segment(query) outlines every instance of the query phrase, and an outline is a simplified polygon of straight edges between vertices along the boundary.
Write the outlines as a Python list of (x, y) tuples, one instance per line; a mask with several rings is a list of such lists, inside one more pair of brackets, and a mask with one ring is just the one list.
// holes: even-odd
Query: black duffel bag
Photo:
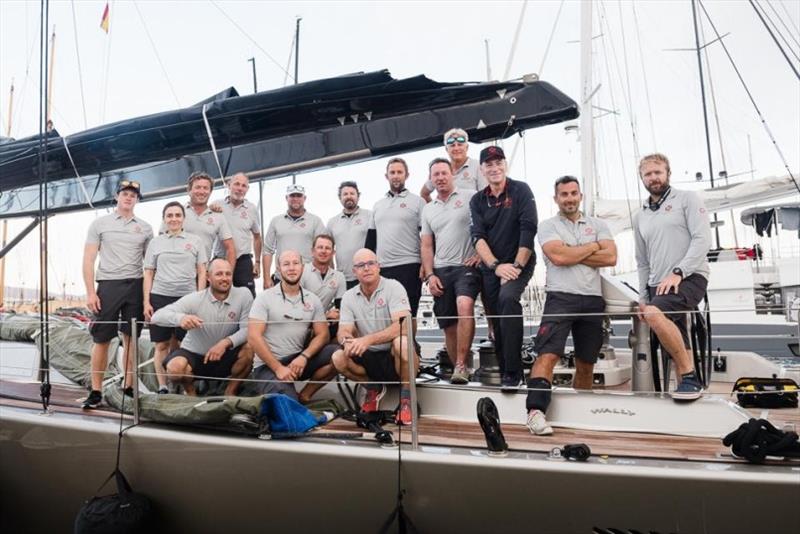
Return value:
[(95, 495), (82, 506), (75, 520), (74, 529), (74, 534), (134, 534), (147, 531), (155, 525), (154, 514), (154, 508), (150, 500), (142, 494), (134, 492), (124, 475), (119, 469), (115, 470), (98, 489), (102, 489), (112, 478), (116, 479), (117, 493), (99, 497)]

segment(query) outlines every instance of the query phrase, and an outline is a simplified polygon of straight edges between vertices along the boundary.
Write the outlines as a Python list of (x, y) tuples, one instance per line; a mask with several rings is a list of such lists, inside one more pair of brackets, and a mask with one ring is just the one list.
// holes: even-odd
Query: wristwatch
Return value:
[(423, 280), (427, 283), (429, 280), (434, 274), (432, 273), (427, 275), (426, 275)]
[(493, 272), (500, 264), (500, 261), (498, 260), (496, 260), (490, 264), (489, 267)]
[(513, 267), (517, 269), (521, 270), (525, 269), (523, 268), (525, 267), (518, 262), (516, 260), (513, 264)]
[(683, 270), (677, 267), (672, 270), (672, 274), (674, 274), (680, 276), (682, 280), (684, 277)]

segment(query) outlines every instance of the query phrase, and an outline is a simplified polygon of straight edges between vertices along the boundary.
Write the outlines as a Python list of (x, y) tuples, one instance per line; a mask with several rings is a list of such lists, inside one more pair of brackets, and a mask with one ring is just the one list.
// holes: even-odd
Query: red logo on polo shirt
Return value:
[(669, 204), (665, 207), (665, 211), (669, 212), (670, 210), (671, 212), (672, 207), (672, 206), (673, 205)]
[(192, 245), (191, 243), (187, 243), (185, 246), (185, 250), (190, 251), (192, 250)]
[(133, 227), (133, 231), (136, 233), (142, 233), (142, 229), (140, 225), (136, 225)]
[(362, 220), (359, 218), (354, 220), (354, 225), (360, 225), (362, 224)]
[(459, 208), (463, 206), (463, 202), (460, 200), (456, 200), (455, 205), (454, 203), (455, 208)]
[(700, 213), (702, 214), (706, 213), (706, 209), (704, 207), (700, 207), (699, 210)]
[(244, 212), (241, 212), (241, 218), (246, 219), (248, 218), (248, 215), (246, 211), (242, 211)]
[(586, 227), (585, 230), (585, 234), (587, 235), (591, 235), (594, 233), (594, 229), (591, 227)]
[(230, 311), (228, 314), (228, 318), (232, 320), (234, 320), (236, 316), (236, 313), (234, 311)]
[(400, 203), (400, 208), (406, 208), (407, 206), (407, 204), (405, 203)]
[(209, 217), (207, 220), (207, 224), (209, 225), (213, 225), (214, 221), (213, 217)]
[(305, 228), (306, 226), (305, 222), (301, 222), (299, 226), (302, 228)]
[(305, 311), (311, 311), (313, 307), (312, 303), (308, 302), (306, 302), (305, 301), (304, 306)]
[(335, 280), (331, 280), (328, 285), (335, 290), (338, 286)]
[(470, 175), (469, 171), (465, 171), (464, 170), (463, 175), (465, 178), (469, 178), (470, 176)]
[(383, 298), (379, 298), (376, 303), (377, 306), (380, 307), (384, 307), (386, 304)]

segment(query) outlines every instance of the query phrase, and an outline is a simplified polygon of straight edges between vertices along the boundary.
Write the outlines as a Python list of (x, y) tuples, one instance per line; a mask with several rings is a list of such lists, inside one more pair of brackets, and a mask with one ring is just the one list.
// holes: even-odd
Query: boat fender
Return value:
[(117, 493), (99, 497), (95, 495), (82, 506), (75, 520), (74, 527), (74, 534), (137, 534), (143, 532), (149, 532), (156, 524), (155, 511), (151, 501), (144, 495), (133, 491), (125, 476), (119, 469), (115, 469), (98, 489), (97, 494), (112, 478), (116, 478)]
[(482, 397), (477, 404), (477, 418), (484, 433), (487, 444), (488, 452), (489, 456), (506, 456), (508, 453), (508, 447), (501, 428), (499, 414), (496, 406), (492, 399), (488, 397)]
[(566, 444), (560, 451), (560, 455), (568, 460), (579, 461), (586, 461), (591, 455), (591, 451), (587, 444), (579, 443), (581, 444)]

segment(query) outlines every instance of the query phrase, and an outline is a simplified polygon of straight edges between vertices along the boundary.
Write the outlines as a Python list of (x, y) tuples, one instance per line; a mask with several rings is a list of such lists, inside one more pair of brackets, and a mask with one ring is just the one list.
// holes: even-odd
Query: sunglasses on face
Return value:
[(368, 262), (363, 262), (352, 265), (355, 270), (361, 270), (370, 269), (378, 265), (378, 262), (374, 261), (366, 261)]
[(457, 136), (453, 137), (449, 137), (446, 141), (446, 145), (451, 145), (457, 142), (461, 144), (463, 144), (467, 142), (467, 141), (466, 137), (462, 136)]

